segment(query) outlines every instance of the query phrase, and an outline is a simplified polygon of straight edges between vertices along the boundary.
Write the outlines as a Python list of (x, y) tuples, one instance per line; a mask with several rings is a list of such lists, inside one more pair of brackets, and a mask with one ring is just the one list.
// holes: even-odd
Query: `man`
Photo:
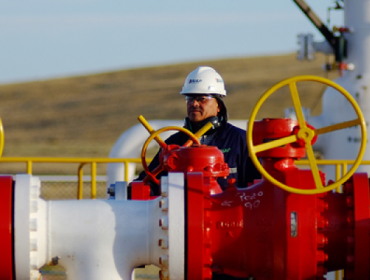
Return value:
[[(228, 118), (227, 110), (223, 100), (226, 95), (226, 92), (223, 79), (213, 68), (205, 66), (200, 66), (189, 74), (186, 79), (184, 85), (180, 94), (184, 95), (187, 106), (187, 115), (184, 127), (194, 133), (210, 121), (214, 126), (202, 136), (200, 140), (201, 144), (218, 147), (223, 152), (225, 161), (229, 165), (230, 173), (226, 180), (218, 177), (218, 182), (222, 189), (225, 189), (227, 185), (227, 179), (235, 178), (237, 187), (247, 187), (248, 183), (252, 182), (261, 176), (254, 166), (249, 156), (246, 144), (246, 132), (232, 125), (227, 122)], [(183, 145), (190, 137), (181, 132), (178, 132), (168, 138), (165, 142), (171, 144)], [(148, 169), (152, 170), (159, 165), (159, 153), (157, 153), (150, 164)], [(159, 186), (151, 186), (152, 195), (160, 195)], [(147, 175), (143, 171), (139, 176), (137, 180), (142, 180)], [(164, 173), (158, 175), (159, 179)]]

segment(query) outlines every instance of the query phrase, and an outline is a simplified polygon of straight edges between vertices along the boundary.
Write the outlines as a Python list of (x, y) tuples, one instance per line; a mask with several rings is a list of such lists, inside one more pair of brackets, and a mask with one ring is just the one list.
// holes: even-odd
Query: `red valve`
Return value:
[[(264, 178), (259, 182), (244, 189), (237, 189), (230, 179), (225, 192), (210, 196), (210, 186), (203, 178), (203, 174), (189, 172), (187, 183), (187, 238), (187, 274), (190, 279), (211, 279), (209, 272), (262, 280), (272, 279), (277, 280), (293, 279), (297, 280), (314, 279), (323, 279), (327, 272), (345, 269), (345, 279), (370, 279), (370, 205), (369, 182), (367, 174), (355, 174), (344, 185), (344, 193), (328, 193), (309, 195), (289, 193), (274, 186)], [(304, 155), (298, 142), (261, 152), (263, 168), (275, 179), (296, 189), (316, 189), (315, 183), (311, 170), (302, 170), (295, 167), (293, 158)], [(253, 138), (254, 144), (294, 134), (295, 122), (288, 120), (277, 120), (271, 119), (265, 122), (268, 129), (264, 130), (257, 125), (254, 129), (260, 129), (258, 136)], [(320, 172), (320, 179), (325, 187), (325, 175)]]

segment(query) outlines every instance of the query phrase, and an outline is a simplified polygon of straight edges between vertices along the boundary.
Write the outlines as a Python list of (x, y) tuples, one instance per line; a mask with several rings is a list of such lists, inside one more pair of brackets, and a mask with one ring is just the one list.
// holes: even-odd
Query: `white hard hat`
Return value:
[(200, 66), (189, 74), (186, 79), (184, 85), (180, 94), (214, 94), (222, 96), (226, 96), (226, 92), (224, 82), (220, 74), (217, 73), (213, 68), (206, 66)]

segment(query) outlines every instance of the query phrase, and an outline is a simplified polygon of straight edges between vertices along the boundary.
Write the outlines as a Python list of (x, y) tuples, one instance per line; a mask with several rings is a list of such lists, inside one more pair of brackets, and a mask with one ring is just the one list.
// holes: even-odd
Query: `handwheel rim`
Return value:
[[(272, 87), (263, 94), (253, 109), (249, 120), (247, 132), (247, 145), (251, 159), (255, 166), (261, 173), (264, 177), (275, 185), (289, 192), (300, 194), (316, 194), (330, 191), (338, 187), (348, 180), (356, 170), (360, 164), (365, 152), (367, 135), (366, 130), (366, 123), (360, 108), (355, 100), (344, 88), (329, 80), (321, 77), (311, 76), (299, 76), (297, 77), (289, 78), (280, 82)], [(352, 106), (357, 114), (362, 133), (360, 150), (356, 159), (350, 170), (340, 179), (336, 182), (329, 185), (323, 188), (309, 189), (302, 190), (290, 187), (280, 182), (267, 173), (260, 163), (256, 155), (255, 146), (253, 144), (253, 126), (258, 112), (263, 103), (277, 90), (284, 86), (302, 81), (312, 81), (322, 83), (334, 88), (345, 96)]]
[(169, 126), (160, 129), (154, 132), (148, 137), (143, 146), (141, 154), (142, 165), (146, 173), (154, 182), (158, 184), (159, 182), (152, 173), (149, 169), (145, 159), (146, 151), (149, 144), (156, 136), (166, 131), (172, 130), (176, 130), (184, 133), (190, 137), (196, 144), (200, 145), (200, 142), (198, 138), (190, 131), (184, 128), (180, 127), (173, 126)]

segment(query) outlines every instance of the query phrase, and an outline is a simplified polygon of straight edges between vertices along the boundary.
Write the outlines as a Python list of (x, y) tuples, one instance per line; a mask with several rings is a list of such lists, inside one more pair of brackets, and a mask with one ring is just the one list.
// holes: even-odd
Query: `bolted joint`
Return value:
[(162, 238), (164, 239), (160, 239), (159, 242), (159, 246), (163, 249), (168, 249), (168, 238)]
[(164, 267), (168, 268), (169, 260), (169, 259), (168, 255), (162, 255), (159, 259), (159, 264), (163, 267)]
[(163, 211), (168, 211), (168, 198), (165, 197), (163, 198), (159, 201), (159, 206), (162, 210)]
[(162, 217), (159, 221), (159, 226), (163, 229), (167, 230), (168, 228), (168, 217)]

